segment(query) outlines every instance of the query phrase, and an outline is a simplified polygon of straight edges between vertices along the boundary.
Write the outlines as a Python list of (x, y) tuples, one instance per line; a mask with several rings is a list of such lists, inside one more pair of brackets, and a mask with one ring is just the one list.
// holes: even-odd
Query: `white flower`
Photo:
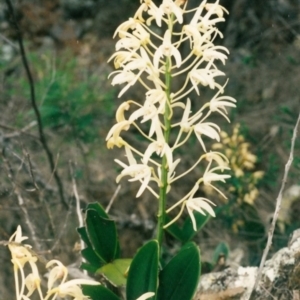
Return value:
[(148, 299), (156, 294), (153, 292), (148, 292), (144, 294), (137, 299), (135, 300), (144, 300)]
[(190, 72), (189, 76), (192, 84), (198, 95), (200, 94), (199, 92), (198, 85), (200, 84), (204, 86), (209, 86), (212, 90), (216, 87), (220, 89), (223, 87), (217, 83), (216, 83), (214, 78), (218, 76), (224, 76), (225, 74), (224, 72), (220, 71), (217, 69), (209, 69), (206, 68), (202, 69), (194, 69)]
[(222, 62), (225, 66), (225, 61), (227, 58), (227, 56), (223, 53), (218, 51), (218, 50), (222, 50), (228, 54), (229, 54), (229, 52), (227, 48), (222, 46), (212, 46), (214, 47), (210, 47), (204, 50), (203, 51), (203, 57), (205, 61), (209, 61), (217, 59), (222, 61)]
[[(233, 103), (236, 103), (236, 100), (232, 97), (228, 96), (224, 96), (218, 97), (218, 95), (223, 91), (219, 90), (217, 94), (211, 99), (210, 104), (210, 108), (209, 108), (211, 112), (217, 112), (221, 114), (229, 123), (230, 121), (228, 117), (227, 118), (227, 113), (226, 106), (229, 107), (235, 107), (237, 106)], [(227, 83), (228, 82), (226, 82), (223, 88), (224, 88)]]
[(65, 297), (69, 296), (73, 297), (73, 300), (88, 300), (91, 298), (89, 297), (84, 295), (81, 288), (80, 289), (80, 285), (99, 285), (100, 283), (95, 281), (84, 279), (74, 279), (63, 283), (49, 291), (48, 291), (46, 299), (49, 299), (49, 296), (55, 294), (56, 296), (65, 298)]
[(149, 103), (154, 105), (157, 104), (160, 106), (157, 109), (157, 113), (162, 114), (165, 112), (165, 106), (167, 102), (167, 97), (165, 91), (164, 91), (160, 89), (152, 89), (146, 92), (146, 96), (145, 105)]
[(194, 131), (204, 151), (206, 152), (206, 148), (201, 136), (204, 135), (208, 136), (209, 138), (217, 140), (219, 143), (220, 139), (220, 135), (219, 134), (220, 130), (219, 126), (213, 123), (209, 122), (202, 123), (200, 122), (194, 126)]
[(189, 122), (189, 116), (191, 112), (191, 102), (189, 98), (188, 97), (185, 107), (181, 122), (180, 121), (180, 126), (183, 132), (189, 132), (191, 127), (191, 124)]
[(216, 3), (207, 3), (205, 4), (205, 8), (208, 10), (210, 15), (215, 14), (220, 18), (222, 18), (224, 14), (224, 12), (228, 14), (229, 13), (223, 6), (219, 5), (218, 4), (219, 1), (216, 1)]
[(112, 85), (127, 83), (127, 85), (122, 89), (118, 95), (118, 97), (121, 97), (129, 88), (135, 84), (139, 77), (139, 74), (137, 75), (130, 71), (126, 71), (124, 70), (122, 71), (116, 71), (110, 74), (111, 75), (117, 73), (117, 74), (112, 81)]
[[(225, 155), (219, 152), (213, 152), (211, 151), (205, 154), (206, 161), (207, 159), (209, 162), (214, 161), (218, 164), (219, 167), (228, 167), (229, 160), (228, 159)], [(220, 170), (223, 171), (223, 169)]]
[(116, 115), (116, 121), (119, 123), (123, 121), (126, 121), (124, 114), (124, 110), (125, 111), (129, 110), (130, 106), (129, 102), (127, 101), (121, 104), (117, 110)]
[(197, 226), (195, 218), (193, 212), (195, 210), (204, 215), (206, 215), (205, 211), (210, 215), (213, 217), (215, 217), (215, 213), (211, 206), (211, 205), (215, 205), (215, 204), (206, 198), (200, 197), (196, 197), (198, 198), (191, 198), (186, 201), (186, 204), (187, 210), (192, 221), (193, 227), (194, 230), (197, 231)]
[(164, 57), (169, 57), (174, 56), (177, 68), (179, 68), (181, 64), (182, 60), (181, 55), (178, 49), (172, 44), (171, 39), (171, 35), (170, 30), (166, 30), (164, 37), (163, 42), (161, 46), (159, 46), (154, 55), (153, 62), (154, 67), (157, 69), (159, 68), (159, 62), (161, 57), (166, 56)]
[(222, 170), (223, 172), (224, 169), (229, 170), (230, 168), (228, 167), (220, 166), (209, 169), (211, 165), (212, 161), (213, 160), (211, 160), (208, 165), (202, 178), (203, 184), (211, 187), (221, 194), (226, 200), (226, 196), (218, 189), (213, 185), (210, 183), (213, 181), (218, 181), (225, 182), (225, 179), (227, 179), (231, 177), (230, 175), (226, 174), (219, 174), (214, 172), (220, 170)]
[[(140, 2), (143, 2), (137, 11), (134, 16), (134, 18), (139, 20), (143, 22), (145, 21), (142, 15), (143, 15), (143, 12), (149, 12), (147, 13), (151, 16), (156, 17), (156, 21), (158, 26), (161, 26), (161, 22), (158, 21), (161, 20), (161, 16), (160, 16), (162, 13), (154, 3), (150, 0), (143, 0)], [(157, 16), (159, 15), (160, 17)]]
[(116, 180), (117, 184), (124, 176), (129, 176), (133, 178), (131, 179), (127, 180), (131, 182), (134, 181), (140, 181), (142, 184), (136, 196), (137, 198), (144, 192), (148, 185), (151, 179), (151, 168), (148, 166), (144, 164), (138, 164), (134, 158), (132, 153), (129, 147), (125, 146), (125, 149), (129, 165), (127, 165), (117, 159), (115, 159), (115, 163), (116, 162), (124, 168), (120, 175), (117, 176)]
[(127, 21), (126, 21), (119, 25), (115, 32), (113, 36), (114, 39), (119, 32), (119, 37), (122, 38), (126, 36), (126, 32), (130, 29), (134, 29), (138, 23), (138, 21), (133, 18), (131, 18)]
[(127, 50), (130, 50), (135, 51), (140, 48), (141, 44), (141, 41), (137, 38), (135, 36), (131, 35), (131, 36), (128, 37), (128, 36), (121, 39), (116, 43), (116, 47), (115, 45), (117, 51), (123, 48)]
[[(108, 148), (111, 148), (113, 145), (117, 145), (119, 147), (121, 146), (120, 143), (123, 140), (120, 140), (120, 134), (123, 130), (127, 131), (130, 127), (131, 122), (126, 120), (120, 122), (115, 124), (110, 130), (107, 135), (106, 139)], [(110, 147), (109, 146), (110, 144)]]
[(54, 287), (54, 283), (58, 280), (62, 283), (66, 281), (68, 273), (68, 269), (58, 260), (51, 260), (46, 264), (46, 268), (49, 268), (56, 264), (51, 270), (49, 273), (48, 282), (48, 286), (47, 284), (48, 291), (52, 289)]
[(183, 22), (183, 13), (181, 8), (175, 3), (171, 0), (163, 0), (163, 3), (160, 5), (159, 10), (163, 13), (161, 13), (156, 16), (156, 21), (158, 25), (158, 26), (162, 26), (158, 24), (161, 24), (162, 15), (166, 14), (170, 16), (172, 14), (174, 14), (179, 23), (182, 24)]
[(28, 291), (28, 292), (26, 296), (28, 297), (32, 295), (35, 290), (40, 288), (41, 280), (39, 275), (34, 273), (29, 273), (25, 279), (25, 284)]
[[(219, 2), (219, 0), (214, 3), (206, 3), (204, 4), (202, 3), (207, 11), (207, 12), (203, 18), (202, 16), (199, 26), (200, 26), (204, 29), (207, 29), (213, 26), (215, 26), (216, 23), (225, 21), (225, 19), (223, 17), (223, 12), (229, 13), (228, 12), (224, 7), (223, 7), (218, 4)], [(219, 17), (210, 19), (212, 15), (214, 15), (215, 14)]]
[(150, 158), (154, 152), (161, 157), (165, 155), (167, 160), (168, 166), (170, 166), (173, 162), (173, 156), (172, 151), (170, 147), (165, 141), (160, 124), (157, 124), (156, 128), (155, 129), (157, 139), (156, 141), (151, 143), (146, 150), (143, 157), (143, 163), (147, 165)]
[(31, 250), (31, 246), (26, 244), (22, 244), (22, 242), (29, 238), (26, 236), (22, 236), (22, 230), (20, 224), (17, 228), (16, 232), (11, 236), (9, 240), (8, 247), (11, 253), (12, 259), (11, 261), (16, 269), (21, 268), (23, 268), (26, 263), (29, 262), (35, 263), (37, 261), (37, 257), (33, 255)]
[(112, 60), (114, 57), (114, 65), (116, 69), (120, 69), (119, 68), (124, 66), (125, 64), (133, 59), (137, 58), (138, 56), (138, 54), (132, 51), (119, 51), (115, 53), (109, 58), (108, 62)]

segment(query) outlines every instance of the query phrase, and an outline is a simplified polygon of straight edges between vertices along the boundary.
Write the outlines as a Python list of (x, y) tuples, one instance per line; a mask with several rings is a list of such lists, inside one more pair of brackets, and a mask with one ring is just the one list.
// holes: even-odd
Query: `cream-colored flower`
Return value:
[(202, 135), (205, 135), (212, 139), (214, 139), (219, 142), (220, 141), (220, 137), (219, 134), (220, 130), (219, 126), (215, 124), (210, 122), (206, 122), (202, 123), (200, 122), (194, 126), (194, 130), (195, 134), (201, 145), (204, 151), (206, 152), (206, 148), (204, 143), (202, 139)]
[(131, 152), (130, 148), (125, 145), (125, 149), (127, 158), (129, 163), (129, 165), (124, 164), (124, 163), (117, 159), (115, 159), (115, 163), (116, 162), (124, 168), (122, 172), (117, 176), (116, 180), (117, 184), (123, 177), (128, 176), (133, 177), (127, 181), (131, 181), (130, 182), (136, 181), (140, 181), (142, 184), (136, 195), (137, 198), (144, 192), (148, 185), (151, 179), (151, 176), (152, 172), (150, 167), (144, 164), (138, 164), (133, 156), (132, 152)]
[(211, 99), (209, 108), (211, 112), (217, 112), (223, 116), (229, 123), (230, 121), (227, 115), (228, 114), (226, 109), (226, 105), (228, 107), (236, 107), (235, 102), (236, 104), (236, 100), (232, 97), (228, 96), (224, 96), (218, 97), (218, 96), (222, 91), (223, 88), (219, 90), (215, 96)]
[[(162, 16), (166, 14), (166, 15), (171, 16), (173, 13), (176, 18), (179, 24), (182, 24), (183, 22), (183, 12), (181, 8), (179, 7), (177, 3), (172, 1), (173, 0), (163, 0), (162, 4), (160, 5), (159, 9), (161, 12), (156, 16), (156, 20), (157, 24), (162, 24), (161, 23)], [(160, 26), (162, 25), (158, 25)]]
[(116, 50), (118, 51), (123, 48), (124, 49), (132, 51), (135, 51), (139, 49), (141, 45), (141, 41), (139, 39), (132, 35), (125, 37), (119, 40), (116, 44)]
[(34, 292), (35, 290), (40, 289), (40, 286), (41, 280), (38, 273), (36, 265), (35, 266), (36, 269), (34, 273), (30, 273), (25, 279), (25, 285), (28, 290), (27, 297), (31, 296)]
[(129, 29), (131, 29), (132, 30), (136, 28), (137, 24), (139, 24), (139, 21), (133, 18), (129, 18), (129, 20), (124, 22), (118, 26), (118, 27), (115, 32), (113, 36), (114, 39), (118, 33), (120, 38), (124, 38)]
[(124, 115), (124, 111), (128, 111), (130, 107), (130, 105), (129, 101), (125, 101), (127, 102), (123, 102), (119, 107), (116, 112), (116, 121), (119, 123), (125, 121), (126, 121), (126, 119)]
[(161, 26), (161, 17), (162, 11), (158, 9), (158, 7), (150, 0), (142, 0), (141, 3), (142, 3), (137, 11), (134, 16), (134, 18), (139, 20), (143, 22), (145, 22), (145, 18), (144, 20), (143, 15), (144, 12), (148, 12), (149, 15), (153, 17), (150, 20), (154, 18), (156, 15), (156, 21), (158, 26)]
[(218, 181), (225, 182), (225, 179), (227, 179), (231, 177), (230, 175), (226, 174), (219, 174), (214, 172), (220, 170), (222, 171), (231, 169), (229, 167), (219, 166), (215, 167), (211, 169), (210, 168), (212, 161), (210, 161), (208, 165), (202, 178), (201, 179), (204, 185), (209, 186), (216, 190), (218, 192), (226, 199), (226, 196), (218, 189), (213, 185), (212, 184), (211, 182)]
[(144, 294), (137, 299), (135, 300), (145, 300), (150, 298), (156, 294), (153, 292), (148, 292)]
[(204, 68), (202, 69), (194, 69), (190, 72), (189, 77), (194, 88), (198, 95), (200, 94), (199, 92), (198, 85), (200, 84), (204, 86), (209, 86), (211, 89), (215, 89), (216, 86), (219, 90), (223, 87), (215, 81), (215, 77), (219, 76), (223, 76), (226, 74), (225, 73), (217, 69), (210, 69)]
[(205, 215), (207, 213), (213, 217), (215, 217), (215, 213), (211, 206), (211, 205), (215, 205), (213, 202), (206, 198), (201, 197), (197, 197), (195, 198), (191, 198), (186, 201), (186, 207), (192, 222), (194, 231), (197, 231), (197, 226), (194, 214), (193, 215), (193, 211), (197, 211), (202, 214)]
[(98, 282), (86, 279), (74, 279), (63, 283), (56, 287), (48, 291), (47, 296), (45, 299), (46, 300), (50, 299), (50, 296), (55, 295), (55, 298), (58, 297), (64, 298), (68, 296), (73, 297), (73, 300), (88, 300), (91, 298), (89, 297), (84, 295), (81, 288), (80, 289), (80, 285), (100, 285), (100, 283)]
[(135, 84), (139, 77), (139, 76), (135, 74), (131, 71), (127, 71), (124, 70), (120, 71), (116, 71), (110, 74), (110, 75), (115, 74), (117, 74), (113, 79), (111, 83), (113, 85), (127, 83), (127, 85), (122, 89), (118, 95), (118, 97), (121, 97), (129, 88)]
[(107, 141), (109, 141), (110, 145), (116, 144), (114, 145), (119, 145), (122, 140), (120, 140), (120, 135), (123, 130), (127, 131), (130, 127), (131, 122), (127, 120), (125, 120), (115, 124), (110, 130), (107, 135), (106, 140)]
[(165, 108), (167, 101), (167, 97), (165, 91), (164, 91), (161, 89), (152, 89), (146, 92), (146, 96), (145, 105), (149, 104), (147, 103), (154, 104), (152, 105), (158, 104), (157, 113), (162, 114), (165, 112)]
[(68, 269), (58, 260), (52, 260), (47, 263), (46, 268), (49, 268), (55, 265), (51, 270), (49, 273), (48, 283), (47, 288), (48, 286), (48, 291), (52, 289), (54, 286), (55, 282), (60, 281), (60, 283), (62, 283), (66, 281), (68, 273)]
[(227, 48), (222, 46), (211, 46), (213, 47), (209, 47), (203, 50), (202, 54), (205, 61), (218, 60), (220, 60), (225, 66), (225, 60), (227, 59), (227, 55), (219, 51), (220, 49), (228, 54), (229, 54), (229, 52)]
[(159, 66), (160, 58), (164, 56), (170, 58), (173, 56), (175, 59), (176, 65), (178, 69), (181, 65), (182, 60), (181, 55), (179, 51), (172, 43), (171, 38), (171, 34), (170, 30), (166, 30), (164, 37), (163, 42), (161, 46), (159, 46), (154, 55), (153, 62), (154, 67), (159, 70)]
[[(220, 22), (224, 22), (225, 20), (223, 17), (224, 12), (226, 12), (228, 13), (226, 9), (217, 3), (219, 3), (219, 0), (218, 0), (214, 3), (205, 3), (204, 6), (207, 11), (207, 13), (201, 18), (199, 26), (200, 27), (204, 29), (207, 29), (215, 25)], [(214, 18), (211, 18), (211, 16), (216, 14), (218, 16)]]
[[(217, 166), (224, 167), (228, 167), (229, 163), (229, 161), (227, 157), (223, 154), (219, 152), (213, 152), (211, 151), (205, 154), (206, 161), (207, 159), (209, 162), (214, 161), (219, 165)], [(220, 170), (223, 171), (223, 169)]]
[(8, 247), (11, 253), (12, 259), (11, 261), (16, 269), (21, 268), (23, 268), (26, 263), (30, 261), (34, 263), (37, 261), (37, 257), (30, 252), (31, 246), (26, 244), (21, 244), (25, 240), (29, 238), (25, 236), (22, 236), (22, 230), (20, 224), (17, 228), (16, 232), (11, 236), (9, 240)]
[(162, 130), (159, 123), (158, 123), (155, 129), (156, 135), (156, 141), (151, 143), (150, 143), (145, 152), (143, 158), (143, 162), (144, 164), (148, 164), (148, 162), (153, 153), (155, 153), (161, 157), (165, 155), (167, 159), (168, 166), (170, 166), (173, 162), (173, 155), (172, 151), (170, 147), (165, 141)]
[[(109, 63), (113, 58), (114, 60), (114, 65), (116, 69), (118, 69), (122, 67), (124, 67), (125, 64), (134, 59), (139, 57), (139, 56), (136, 52), (132, 51), (118, 51), (111, 56), (108, 61)], [(109, 76), (110, 78), (110, 75)]]

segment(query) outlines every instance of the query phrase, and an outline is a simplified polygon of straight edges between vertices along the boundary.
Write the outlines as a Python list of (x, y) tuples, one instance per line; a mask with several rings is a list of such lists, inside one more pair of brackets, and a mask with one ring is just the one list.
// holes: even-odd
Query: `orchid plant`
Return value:
[[(124, 147), (128, 163), (115, 160), (123, 169), (121, 173), (117, 178), (118, 183), (125, 175), (130, 177), (129, 181), (139, 181), (141, 185), (135, 197), (140, 197), (145, 190), (149, 190), (158, 201), (158, 214), (157, 241), (161, 249), (164, 230), (176, 221), (186, 208), (196, 232), (197, 228), (194, 211), (214, 216), (213, 203), (208, 199), (195, 196), (200, 184), (208, 185), (225, 197), (223, 193), (214, 185), (216, 181), (224, 181), (231, 176), (222, 172), (229, 169), (227, 158), (221, 153), (214, 151), (208, 151), (204, 141), (204, 136), (220, 142), (220, 128), (217, 124), (207, 121), (212, 113), (218, 113), (229, 122), (226, 107), (235, 107), (236, 99), (223, 95), (226, 84), (222, 85), (216, 82), (216, 77), (226, 75), (217, 68), (216, 62), (221, 61), (224, 65), (229, 51), (224, 47), (214, 45), (214, 40), (218, 37), (223, 37), (216, 25), (224, 20), (224, 14), (228, 13), (225, 8), (219, 5), (218, 1), (211, 3), (204, 1), (195, 9), (187, 10), (187, 1), (179, 0), (164, 0), (158, 8), (152, 1), (144, 0), (134, 16), (119, 26), (114, 34), (120, 38), (116, 45), (116, 53), (111, 57), (117, 70), (110, 75), (114, 77), (111, 84), (125, 84), (119, 94), (119, 98), (132, 86), (139, 83), (145, 88), (145, 101), (139, 101), (129, 100), (121, 104), (116, 113), (116, 123), (109, 132), (106, 139), (108, 148), (116, 147)], [(180, 199), (176, 199), (176, 203), (167, 209), (167, 197), (173, 184), (196, 168), (203, 161), (208, 162), (203, 177), (198, 179), (187, 194)], [(176, 169), (180, 163), (180, 158), (176, 158), (176, 153), (188, 140), (193, 133), (197, 137), (203, 151), (191, 168), (181, 174), (176, 175)], [(201, 85), (216, 91), (214, 96), (210, 101), (204, 102), (202, 107), (193, 114), (191, 110), (192, 102), (187, 96), (194, 90), (199, 97)], [(134, 126), (149, 143), (144, 151), (135, 148), (121, 137), (122, 131), (127, 131)], [(179, 213), (170, 222), (166, 223), (166, 215), (178, 207)], [(171, 84), (173, 79), (180, 76), (185, 78), (181, 86)], [(186, 57), (182, 57), (180, 50), (186, 43), (189, 48), (189, 53)], [(194, 14), (188, 24), (184, 24), (184, 18), (186, 14)], [(149, 131), (145, 131), (143, 123), (149, 123)], [(154, 30), (154, 25), (159, 26), (159, 30)], [(183, 115), (178, 123), (178, 114)], [(162, 34), (156, 34), (160, 30)]]
[[(92, 280), (76, 280), (66, 281), (66, 268), (57, 260), (50, 261), (46, 266), (52, 269), (49, 274), (47, 296), (43, 298), (35, 257), (31, 255), (28, 246), (21, 244), (23, 240), (19, 227), (14, 237), (15, 241), (8, 244), (12, 254), (15, 273), (17, 300), (28, 299), (33, 292), (37, 291), (41, 299), (53, 299), (68, 296), (78, 299), (134, 300), (139, 299), (171, 299), (176, 300), (193, 298), (200, 277), (200, 252), (196, 244), (190, 241), (211, 216), (215, 217), (214, 204), (210, 199), (196, 196), (201, 185), (208, 186), (226, 198), (222, 191), (215, 185), (219, 181), (223, 182), (231, 176), (223, 172), (229, 170), (227, 158), (222, 153), (209, 150), (205, 142), (207, 138), (220, 142), (220, 126), (208, 120), (212, 114), (218, 114), (229, 122), (227, 108), (235, 107), (236, 99), (223, 95), (228, 80), (223, 84), (216, 82), (217, 78), (225, 75), (217, 66), (219, 62), (225, 64), (229, 51), (223, 46), (216, 46), (213, 41), (224, 36), (215, 25), (223, 21), (227, 10), (219, 4), (219, 0), (211, 4), (204, 0), (197, 8), (187, 9), (188, 0), (163, 0), (159, 7), (152, 0), (140, 0), (141, 4), (134, 16), (119, 26), (114, 35), (119, 37), (116, 47), (116, 52), (110, 58), (117, 70), (111, 73), (112, 85), (124, 85), (117, 96), (122, 97), (129, 88), (139, 85), (145, 89), (145, 98), (139, 101), (127, 100), (120, 105), (116, 113), (116, 123), (109, 131), (106, 138), (108, 148), (118, 147), (124, 148), (126, 160), (114, 160), (123, 169), (116, 179), (117, 183), (127, 177), (129, 181), (141, 183), (135, 197), (141, 197), (147, 189), (157, 201), (158, 208), (156, 237), (140, 248), (133, 259), (120, 259), (120, 247), (117, 235), (115, 222), (110, 218), (100, 204), (92, 203), (88, 205), (85, 216), (85, 226), (77, 229), (86, 246), (81, 252), (85, 261), (81, 268), (93, 273), (101, 274), (109, 284), (118, 287), (126, 287), (125, 294), (112, 292), (106, 287)], [(200, 163), (204, 165), (204, 173), (190, 188), (186, 195), (175, 200), (171, 193), (172, 186), (195, 169)], [(201, 151), (193, 164), (189, 169), (179, 173), (180, 153), (193, 134), (199, 142)], [(165, 262), (162, 255), (162, 247), (166, 230), (183, 243), (182, 248), (169, 262)], [(148, 143), (144, 149), (134, 147), (122, 134), (134, 127)], [(207, 87), (214, 91), (214, 96), (209, 101), (200, 99), (201, 87)], [(177, 226), (177, 220), (182, 217), (185, 208), (189, 217), (183, 223), (182, 227)], [(25, 278), (23, 267), (28, 263), (33, 271)], [(199, 101), (203, 104), (198, 110), (192, 111), (194, 101)], [(185, 57), (182, 54), (184, 48), (190, 49)], [(192, 92), (196, 95), (195, 100), (189, 98)], [(18, 272), (20, 272), (22, 282), (20, 287)], [(189, 14), (189, 22), (184, 22)], [(26, 285), (28, 292), (24, 293)]]

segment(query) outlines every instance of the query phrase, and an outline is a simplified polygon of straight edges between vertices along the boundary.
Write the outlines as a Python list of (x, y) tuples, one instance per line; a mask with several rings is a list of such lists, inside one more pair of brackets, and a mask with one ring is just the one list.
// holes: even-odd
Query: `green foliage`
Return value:
[[(65, 141), (72, 142), (79, 140), (84, 143), (90, 143), (95, 141), (99, 135), (99, 128), (106, 118), (111, 118), (113, 115), (114, 105), (112, 99), (114, 99), (116, 92), (104, 86), (103, 82), (106, 78), (108, 74), (101, 74), (100, 79), (98, 75), (89, 74), (88, 66), (82, 67), (76, 58), (65, 53), (61, 53), (59, 57), (55, 58), (53, 53), (45, 53), (41, 55), (33, 52), (29, 54), (29, 61), (35, 82), (36, 98), (42, 118), (43, 126), (58, 131)], [(30, 107), (27, 112), (22, 111), (17, 118), (17, 122), (21, 125), (33, 120), (34, 116), (33, 111)], [(25, 96), (29, 99), (29, 92), (27, 78), (21, 77), (17, 83)], [(16, 89), (10, 91), (12, 97), (16, 93)], [(101, 75), (103, 80), (101, 81)]]
[[(111, 220), (109, 218), (105, 211), (99, 203), (90, 203), (87, 207), (86, 219), (85, 220), (86, 226), (77, 229), (78, 233), (80, 234), (81, 238), (88, 247), (81, 251), (83, 256), (91, 265), (85, 264), (84, 267), (86, 269), (95, 272), (99, 268), (105, 264), (109, 262), (118, 255), (118, 244), (116, 228), (114, 222)], [(106, 241), (107, 236), (110, 240)]]
[[(168, 227), (166, 228), (167, 232), (177, 239), (183, 243), (185, 243), (189, 241), (203, 228), (210, 218), (211, 218), (209, 214), (203, 215), (196, 211), (193, 211), (196, 222), (197, 227), (197, 231), (194, 230), (193, 227), (190, 217), (187, 217), (181, 227), (176, 223), (174, 223)], [(169, 216), (167, 215), (166, 217), (167, 223), (171, 220)]]
[(116, 259), (111, 263), (105, 264), (105, 265), (97, 270), (97, 273), (102, 274), (112, 285), (119, 286), (124, 286), (126, 285), (127, 275), (128, 270), (130, 265), (132, 261), (132, 259)]
[[(152, 292), (156, 293), (156, 291), (158, 284), (159, 255), (158, 243), (155, 239), (146, 243), (137, 253), (133, 259), (130, 267), (127, 281), (126, 294), (126, 300), (135, 300), (142, 295), (147, 292)], [(149, 299), (155, 299), (153, 297)]]
[(93, 300), (120, 300), (120, 298), (118, 297), (112, 292), (108, 289), (101, 285), (83, 285), (82, 288), (84, 295), (88, 296)]
[(198, 247), (194, 243), (190, 242), (183, 246), (177, 255), (168, 263), (160, 273), (159, 276), (158, 300), (162, 300), (166, 299), (171, 300), (180, 300), (184, 299), (188, 300), (193, 298), (198, 282), (200, 274), (200, 253)]
[(229, 252), (229, 247), (227, 243), (222, 242), (218, 244), (214, 251), (212, 260), (212, 264), (215, 265), (218, 263), (220, 256), (224, 256), (225, 260), (228, 258)]
[[(168, 299), (173, 300), (188, 299), (192, 299), (199, 280), (201, 266), (200, 261), (200, 253), (198, 247), (192, 242), (186, 243), (181, 249), (165, 266), (162, 270), (159, 260), (159, 249), (157, 240), (151, 240), (141, 247), (136, 254), (133, 259), (125, 259), (119, 258), (119, 243), (116, 230), (115, 222), (109, 218), (104, 209), (97, 203), (92, 203), (87, 206), (85, 222), (85, 226), (77, 229), (81, 238), (85, 243), (87, 247), (82, 250), (82, 256), (88, 261), (82, 265), (82, 268), (101, 275), (114, 286), (119, 287), (126, 286), (126, 300), (135, 300), (139, 297), (148, 292), (154, 292), (155, 296), (149, 298), (161, 300)], [(87, 286), (84, 289), (84, 293), (90, 296), (92, 300), (103, 299), (114, 300), (119, 298), (105, 287)], [(191, 238), (195, 234), (190, 223), (187, 220), (181, 230), (179, 240), (184, 242)], [(196, 212), (195, 215), (199, 229), (205, 224), (208, 219), (200, 216)]]

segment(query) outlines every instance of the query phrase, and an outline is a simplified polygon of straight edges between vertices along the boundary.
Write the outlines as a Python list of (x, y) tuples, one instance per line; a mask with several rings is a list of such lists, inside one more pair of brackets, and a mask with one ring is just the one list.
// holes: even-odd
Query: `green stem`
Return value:
[[(163, 239), (164, 232), (163, 228), (165, 224), (166, 212), (166, 198), (168, 183), (168, 171), (169, 167), (167, 163), (167, 159), (165, 155), (162, 159), (161, 172), (161, 185), (159, 195), (158, 221), (157, 228), (157, 238), (159, 246), (159, 257), (161, 257), (162, 251), (161, 251)], [(172, 65), (170, 56), (166, 58), (165, 72), (165, 76), (166, 94), (168, 103), (166, 103), (164, 117), (164, 138), (166, 143), (169, 143), (170, 132), (171, 128), (171, 122), (170, 118), (171, 112), (171, 105), (170, 107), (171, 101), (170, 97), (171, 91), (171, 86), (172, 76), (171, 71)], [(169, 29), (172, 34), (173, 22), (173, 16), (169, 21)]]

